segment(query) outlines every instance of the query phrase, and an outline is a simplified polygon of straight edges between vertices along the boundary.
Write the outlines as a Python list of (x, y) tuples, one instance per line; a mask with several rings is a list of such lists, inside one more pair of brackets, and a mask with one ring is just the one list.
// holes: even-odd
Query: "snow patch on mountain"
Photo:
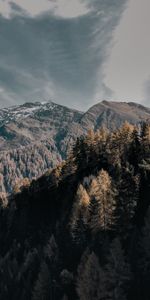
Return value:
[(8, 108), (4, 108), (0, 110), (0, 125), (3, 125), (9, 123), (9, 121), (16, 121), (22, 118), (25, 119), (25, 118), (34, 116), (36, 113), (44, 111), (50, 111), (54, 109), (57, 105), (56, 103), (50, 102), (42, 101), (44, 102), (37, 102), (33, 103), (29, 102), (19, 106), (13, 106)]

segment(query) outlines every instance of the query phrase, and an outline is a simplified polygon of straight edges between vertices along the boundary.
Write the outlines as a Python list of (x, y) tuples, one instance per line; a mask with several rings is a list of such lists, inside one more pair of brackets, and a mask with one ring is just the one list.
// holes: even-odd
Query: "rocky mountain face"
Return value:
[(124, 102), (117, 102), (102, 101), (102, 102), (97, 104), (92, 107), (83, 115), (81, 119), (81, 123), (82, 127), (87, 128), (92, 128), (95, 130), (99, 129), (101, 126), (105, 126), (110, 129), (114, 129), (119, 127), (126, 121), (127, 121), (132, 124), (137, 124), (137, 123), (146, 121), (150, 119), (150, 108), (145, 107), (139, 104), (132, 102), (128, 103)]
[(71, 131), (71, 127), (76, 128), (80, 120), (82, 113), (53, 103), (40, 103), (27, 103), (23, 105), (17, 107), (13, 107), (6, 109), (2, 109), (0, 112), (0, 143), (1, 151), (9, 149), (15, 149), (21, 146), (25, 146), (35, 142), (41, 142), (49, 140), (53, 141), (59, 147), (61, 146), (59, 144), (65, 139), (66, 134)]
[(89, 129), (98, 130), (101, 126), (105, 126), (111, 129), (118, 128), (123, 122), (128, 121), (133, 124), (149, 120), (150, 118), (150, 109), (136, 103), (114, 102), (104, 101), (93, 106), (86, 112), (82, 112), (65, 107), (52, 102), (32, 103), (26, 103), (23, 105), (6, 108), (0, 110), (0, 193), (12, 192), (16, 184), (21, 185), (21, 181), (25, 178), (29, 178), (29, 180), (39, 177), (47, 170), (56, 166), (61, 160), (66, 158), (66, 154), (68, 153), (71, 146), (75, 141), (77, 137), (86, 134)]

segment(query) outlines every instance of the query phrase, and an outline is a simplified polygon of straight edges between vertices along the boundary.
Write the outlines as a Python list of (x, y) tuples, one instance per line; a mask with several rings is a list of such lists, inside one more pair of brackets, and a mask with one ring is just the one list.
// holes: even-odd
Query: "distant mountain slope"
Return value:
[(105, 126), (108, 128), (112, 129), (117, 128), (123, 123), (126, 121), (131, 122), (129, 123), (135, 124), (150, 119), (150, 108), (145, 107), (139, 104), (132, 102), (128, 103), (124, 102), (117, 102), (102, 101), (102, 102), (97, 104), (93, 106), (81, 117), (81, 122), (80, 120), (81, 126), (85, 128), (89, 127), (94, 129), (95, 130), (101, 127), (101, 126)]
[(41, 103), (38, 102), (34, 103), (27, 103), (23, 105), (13, 107), (0, 110), (0, 143), (1, 151), (13, 148), (17, 148), (21, 146), (25, 146), (31, 143), (39, 141), (44, 141), (48, 139), (53, 139), (64, 157), (67, 149), (63, 146), (79, 135), (86, 133), (88, 129), (97, 129), (104, 125), (110, 129), (119, 127), (124, 121), (128, 121), (133, 124), (150, 119), (150, 109), (136, 103), (114, 102), (103, 101), (93, 106), (85, 113), (74, 110), (51, 102), (49, 103), (45, 102)]
[[(22, 178), (27, 178), (32, 179), (40, 176), (50, 167), (56, 166), (61, 160), (66, 158), (66, 155), (78, 136), (86, 134), (89, 129), (98, 130), (101, 126), (105, 126), (111, 129), (117, 128), (126, 121), (135, 124), (150, 119), (150, 109), (136, 103), (114, 102), (103, 101), (93, 106), (85, 113), (62, 106), (52, 102), (46, 102), (26, 103), (23, 105), (6, 108), (0, 110), (0, 172), (1, 176), (0, 183), (0, 192), (11, 192), (15, 184)], [(35, 152), (35, 148), (38, 148), (38, 155), (31, 155), (29, 154)], [(41, 167), (38, 165), (40, 160), (45, 161), (44, 165), (41, 161)], [(19, 153), (16, 159), (16, 151)]]

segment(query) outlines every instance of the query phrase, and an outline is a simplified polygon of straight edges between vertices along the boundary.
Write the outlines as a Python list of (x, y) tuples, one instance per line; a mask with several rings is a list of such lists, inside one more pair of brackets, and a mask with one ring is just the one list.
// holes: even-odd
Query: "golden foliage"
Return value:
[(83, 185), (80, 184), (78, 189), (77, 192), (77, 196), (76, 194), (77, 200), (77, 201), (80, 207), (87, 207), (89, 205), (90, 201), (89, 195), (88, 194), (86, 190), (83, 186)]
[(13, 190), (14, 194), (20, 193), (25, 186), (26, 188), (30, 186), (31, 180), (30, 182), (29, 178), (24, 178), (22, 179), (17, 181), (14, 186)]
[(0, 194), (0, 206), (4, 207), (3, 208), (7, 207), (8, 201), (6, 193), (2, 192)]
[(102, 169), (99, 173), (97, 177), (93, 179), (90, 188), (90, 195), (93, 200), (91, 203), (91, 209), (90, 209), (92, 213), (91, 224), (90, 223), (91, 228), (94, 232), (98, 231), (100, 229), (106, 230), (107, 229), (113, 224), (114, 220), (114, 212), (115, 208), (114, 193), (112, 187), (111, 179), (109, 175), (106, 171)]

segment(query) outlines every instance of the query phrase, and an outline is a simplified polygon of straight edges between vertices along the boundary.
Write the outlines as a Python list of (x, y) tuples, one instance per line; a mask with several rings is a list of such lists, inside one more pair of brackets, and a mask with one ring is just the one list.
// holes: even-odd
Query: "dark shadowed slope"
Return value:
[(79, 139), (73, 149), (71, 157), (52, 171), (47, 173), (39, 179), (32, 182), (30, 186), (23, 189), (21, 193), (12, 196), (8, 204), (2, 198), (0, 207), (0, 299), (13, 300), (99, 300), (146, 300), (150, 299), (150, 201), (149, 197), (150, 191), (150, 126), (145, 124), (140, 127), (134, 127), (126, 122), (120, 129), (112, 133), (102, 129), (83, 138)]

